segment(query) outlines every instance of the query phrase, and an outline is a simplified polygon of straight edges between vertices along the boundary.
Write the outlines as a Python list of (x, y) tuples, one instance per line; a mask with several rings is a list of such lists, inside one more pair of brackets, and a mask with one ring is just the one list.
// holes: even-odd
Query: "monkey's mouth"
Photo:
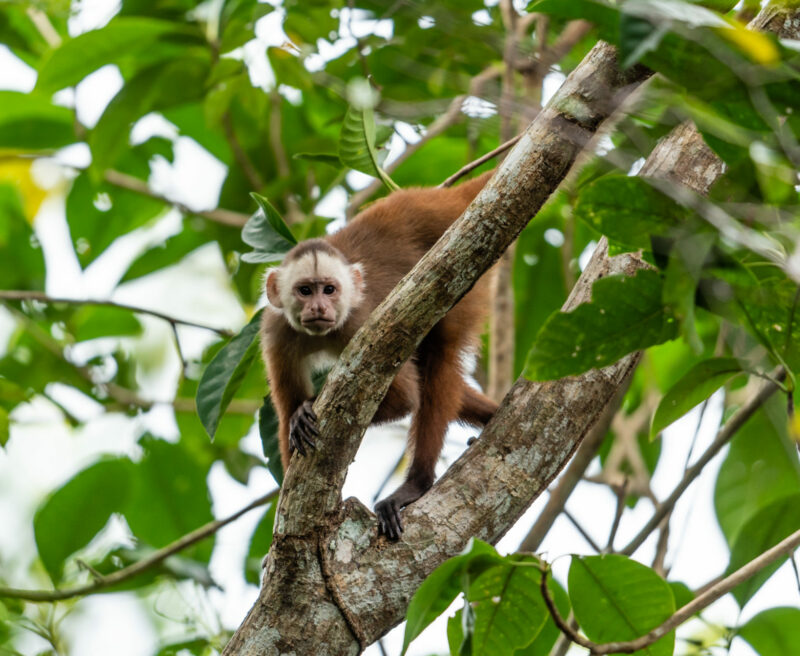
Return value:
[(302, 325), (307, 331), (318, 333), (330, 331), (334, 326), (335, 322), (332, 320), (324, 318), (316, 318), (312, 319), (301, 320)]

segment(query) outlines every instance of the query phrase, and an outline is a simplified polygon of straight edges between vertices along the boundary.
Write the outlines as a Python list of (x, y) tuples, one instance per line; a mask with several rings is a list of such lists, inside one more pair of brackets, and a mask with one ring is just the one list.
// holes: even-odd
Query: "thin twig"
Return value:
[(572, 514), (565, 508), (562, 511), (563, 514), (580, 534), (590, 547), (598, 554), (603, 552), (602, 548), (598, 545)]
[(167, 558), (210, 536), (248, 512), (273, 500), (279, 494), (279, 489), (275, 489), (253, 501), (246, 506), (225, 518), (212, 521), (185, 535), (166, 546), (157, 550), (147, 557), (122, 569), (100, 578), (92, 583), (68, 589), (48, 591), (44, 590), (28, 590), (0, 587), (0, 598), (13, 598), (36, 602), (53, 602), (95, 593), (133, 578)]
[(613, 545), (621, 520), (624, 511), (629, 483), (629, 480), (626, 476), (622, 484), (614, 489), (617, 499), (615, 515), (610, 531), (606, 547), (602, 553), (611, 553), (613, 550)]
[(249, 215), (221, 208), (210, 210), (194, 210), (183, 204), (155, 192), (142, 179), (114, 170), (107, 170), (104, 175), (106, 182), (115, 186), (147, 196), (173, 206), (183, 214), (199, 216), (223, 225), (240, 228), (248, 221)]
[[(666, 500), (658, 507), (649, 521), (624, 549), (618, 552), (628, 556), (632, 555), (659, 525), (664, 517), (668, 514), (685, 491), (700, 474), (708, 463), (728, 442), (739, 429), (766, 401), (779, 388), (774, 382), (768, 382), (743, 406), (730, 418), (718, 433), (716, 438), (709, 447), (700, 457), (697, 462), (688, 469), (683, 478)], [(784, 368), (778, 367), (772, 375), (777, 380), (783, 380), (785, 373)]]
[(152, 316), (166, 321), (172, 325), (179, 324), (209, 330), (223, 337), (231, 337), (235, 334), (227, 329), (218, 328), (187, 320), (183, 320), (158, 311), (109, 300), (97, 299), (74, 299), (50, 296), (42, 292), (22, 290), (0, 290), (0, 300), (13, 301), (36, 301), (49, 304), (86, 305), (109, 307)]
[(447, 178), (437, 186), (442, 188), (452, 186), (455, 182), (483, 164), (509, 149), (517, 143), (521, 138), (523, 134), (519, 134), (492, 150), (469, 163)]
[(664, 622), (644, 635), (632, 640), (599, 644), (589, 640), (570, 627), (561, 617), (550, 595), (546, 584), (549, 568), (543, 567), (540, 588), (544, 600), (556, 624), (572, 641), (589, 650), (592, 655), (619, 653), (632, 653), (653, 644), (712, 603), (779, 559), (794, 551), (800, 544), (800, 530), (795, 532), (742, 567), (709, 588), (703, 593), (682, 607)]

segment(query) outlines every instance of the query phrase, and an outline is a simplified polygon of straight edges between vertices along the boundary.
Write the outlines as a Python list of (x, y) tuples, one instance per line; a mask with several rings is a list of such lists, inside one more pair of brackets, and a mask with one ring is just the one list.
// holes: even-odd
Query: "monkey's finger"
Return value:
[(400, 519), (399, 512), (393, 503), (391, 509), (389, 513), (389, 522), (391, 530), (391, 539), (395, 540), (399, 539), (400, 536), (403, 531), (402, 525)]
[(314, 435), (314, 436), (318, 436), (319, 432), (318, 428), (316, 424), (316, 420), (310, 420), (308, 417), (304, 416), (300, 418), (300, 423), (305, 431)]
[(291, 441), (297, 451), (303, 456), (307, 455), (306, 454), (305, 446), (303, 444), (302, 440), (297, 438), (296, 433), (298, 431), (295, 431), (295, 435), (294, 433)]

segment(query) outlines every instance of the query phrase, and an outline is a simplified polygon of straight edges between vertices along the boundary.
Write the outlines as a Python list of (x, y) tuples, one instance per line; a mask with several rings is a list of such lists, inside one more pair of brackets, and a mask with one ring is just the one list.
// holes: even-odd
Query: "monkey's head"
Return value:
[(269, 270), (266, 279), (267, 296), (271, 306), (281, 312), (296, 331), (316, 336), (322, 336), (343, 326), (353, 309), (362, 302), (364, 285), (363, 266), (358, 263), (350, 264), (337, 249), (321, 239), (312, 239), (299, 244), (287, 253), (281, 266)]

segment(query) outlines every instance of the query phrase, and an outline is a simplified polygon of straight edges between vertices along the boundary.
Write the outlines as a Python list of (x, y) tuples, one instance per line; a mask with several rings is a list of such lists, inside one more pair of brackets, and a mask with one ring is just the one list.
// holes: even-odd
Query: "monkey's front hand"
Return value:
[(315, 439), (319, 434), (317, 423), (317, 418), (312, 408), (314, 399), (310, 399), (303, 402), (296, 410), (291, 417), (289, 423), (289, 444), (290, 452), (298, 451), (301, 455), (306, 456), (306, 445), (312, 448), (316, 448)]

